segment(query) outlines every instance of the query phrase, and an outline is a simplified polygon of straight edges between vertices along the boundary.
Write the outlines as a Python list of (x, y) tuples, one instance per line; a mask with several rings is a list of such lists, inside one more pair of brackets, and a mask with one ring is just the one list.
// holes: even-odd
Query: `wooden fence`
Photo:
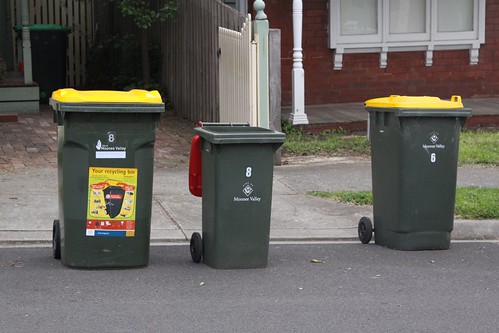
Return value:
[[(246, 17), (227, 5), (221, 0), (173, 0), (179, 5), (180, 9), (179, 15), (176, 19), (154, 24), (151, 30), (150, 40), (159, 43), (162, 55), (161, 84), (167, 88), (168, 92), (167, 98), (176, 112), (184, 117), (193, 121), (219, 121), (219, 48), (218, 31), (219, 27), (239, 31), (244, 25)], [(99, 1), (94, 3), (95, 21), (98, 28), (95, 33), (99, 36), (108, 36), (114, 34), (140, 34), (129, 17), (123, 18), (117, 9), (107, 6)], [(153, 8), (159, 8), (165, 0), (149, 0)]]
[[(29, 20), (30, 24), (55, 24), (70, 27), (71, 31), (68, 36), (67, 78), (67, 86), (72, 87), (80, 87), (84, 85), (85, 81), (86, 57), (88, 48), (92, 41), (93, 35), (93, 20), (92, 1), (76, 0), (29, 0), (29, 11), (30, 15)], [(21, 24), (21, 5), (19, 0), (10, 0), (15, 24)], [(20, 51), (16, 57), (20, 57)]]
[(219, 0), (176, 0), (181, 7), (180, 14), (176, 20), (160, 24), (155, 31), (161, 43), (163, 57), (162, 82), (168, 89), (170, 99), (176, 111), (188, 119), (195, 121), (219, 121), (219, 61), (220, 49), (218, 37), (218, 31), (219, 27), (240, 31), (246, 21), (246, 16), (240, 14), (235, 10), (225, 5)]

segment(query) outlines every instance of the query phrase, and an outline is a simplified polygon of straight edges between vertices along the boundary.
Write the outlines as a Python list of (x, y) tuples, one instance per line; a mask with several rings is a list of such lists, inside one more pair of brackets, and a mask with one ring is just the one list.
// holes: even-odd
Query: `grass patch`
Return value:
[[(469, 187), (462, 187), (456, 189), (456, 197), (455, 214), (458, 218), (482, 220), (487, 219), (499, 219), (499, 188)], [(330, 198), (341, 202), (359, 205), (372, 205), (372, 191), (344, 191), (334, 192), (314, 191), (308, 193), (311, 195), (324, 198)]]
[(296, 129), (283, 126), (283, 130), (286, 134), (286, 140), (283, 146), (286, 155), (306, 155), (329, 156), (338, 156), (361, 155), (370, 156), (370, 144), (365, 135), (346, 135), (344, 131), (339, 130), (331, 131), (325, 131), (318, 133), (305, 133)]
[[(365, 135), (346, 135), (344, 131), (324, 131), (320, 133), (306, 133), (293, 126), (288, 123), (283, 123), (283, 130), (286, 134), (286, 140), (283, 145), (284, 155), (292, 155), (341, 156), (362, 156), (369, 157), (371, 151), (370, 144)], [(475, 131), (463, 131), (461, 135), (459, 151), (459, 164), (483, 164), (491, 166), (499, 166), (499, 131), (488, 131), (479, 130)]]
[(484, 164), (492, 166), (499, 166), (499, 131), (479, 131), (464, 131), (461, 133), (459, 150), (459, 164)]
[(324, 198), (328, 198), (336, 200), (342, 202), (347, 203), (351, 203), (357, 205), (373, 205), (373, 197), (371, 191), (341, 191), (335, 192), (315, 191), (307, 193), (313, 196)]
[(307, 134), (305, 138), (299, 141), (286, 141), (284, 144), (284, 148), (286, 152), (292, 155), (308, 155), (331, 156), (365, 155), (368, 156), (370, 152), (369, 142), (364, 137), (358, 136), (348, 136), (337, 134), (325, 135)]
[(495, 188), (473, 187), (464, 187), (462, 188), (458, 188), (456, 192), (456, 204), (455, 213), (459, 218), (468, 219), (476, 219), (480, 220), (485, 219), (499, 219), (499, 189)]

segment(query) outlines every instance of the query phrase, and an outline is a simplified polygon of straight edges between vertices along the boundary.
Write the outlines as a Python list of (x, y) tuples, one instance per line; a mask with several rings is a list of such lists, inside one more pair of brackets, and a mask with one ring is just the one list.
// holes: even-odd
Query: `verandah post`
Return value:
[(303, 63), (302, 42), (303, 4), (301, 0), (293, 0), (293, 58), (292, 81), (292, 108), (289, 120), (293, 125), (304, 124), (308, 124), (308, 118), (305, 112), (305, 88)]

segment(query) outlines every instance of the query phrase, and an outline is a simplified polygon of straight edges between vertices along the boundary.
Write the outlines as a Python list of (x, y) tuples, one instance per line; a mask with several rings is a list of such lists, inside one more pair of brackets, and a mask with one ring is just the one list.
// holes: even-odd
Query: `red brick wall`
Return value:
[[(386, 96), (393, 94), (437, 96), (443, 98), (448, 98), (452, 95), (460, 95), (464, 97), (473, 97), (499, 95), (499, 0), (486, 0), (486, 42), (481, 45), (478, 65), (469, 65), (469, 50), (441, 51), (434, 51), (433, 66), (425, 67), (425, 52), (388, 52), (388, 67), (384, 69), (379, 68), (379, 53), (367, 54), (345, 54), (343, 58), (343, 69), (339, 71), (333, 70), (333, 50), (328, 49), (328, 19), (327, 0), (303, 0), (303, 62), (305, 73), (306, 104), (318, 104), (365, 101), (370, 98)], [(282, 105), (291, 105), (291, 81), (293, 38), (292, 15), (292, 0), (266, 0), (265, 12), (268, 17), (271, 28), (281, 29), (282, 49)], [(253, 1), (249, 0), (249, 8), (252, 8)]]

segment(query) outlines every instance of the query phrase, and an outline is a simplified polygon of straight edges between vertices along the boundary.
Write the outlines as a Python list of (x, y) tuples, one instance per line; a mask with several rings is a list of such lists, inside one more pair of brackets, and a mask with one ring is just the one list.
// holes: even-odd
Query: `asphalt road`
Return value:
[(264, 269), (234, 270), (215, 270), (203, 264), (192, 264), (187, 246), (152, 246), (149, 266), (141, 269), (113, 270), (72, 270), (53, 259), (49, 248), (0, 248), (0, 332), (285, 332), (497, 332), (499, 325), (499, 242), (461, 242), (452, 244), (450, 250), (407, 252), (386, 249), (373, 244), (348, 243), (308, 244), (271, 244), (269, 266)]

